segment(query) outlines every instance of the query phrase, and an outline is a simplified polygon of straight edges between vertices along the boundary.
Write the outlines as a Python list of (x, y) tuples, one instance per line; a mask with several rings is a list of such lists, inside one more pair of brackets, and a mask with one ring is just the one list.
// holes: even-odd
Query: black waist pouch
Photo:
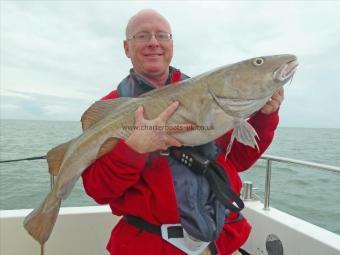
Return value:
[(169, 166), (171, 167), (175, 188), (178, 207), (179, 209), (180, 221), (184, 229), (193, 237), (202, 241), (210, 242), (216, 239), (222, 230), (226, 216), (226, 209), (217, 199), (215, 194), (211, 190), (207, 179), (202, 175), (198, 175), (189, 170), (186, 166), (171, 158), (169, 158)]
[(185, 147), (180, 149), (174, 149), (170, 151), (169, 164), (172, 172), (181, 223), (184, 229), (193, 237), (202, 241), (210, 242), (216, 240), (221, 232), (226, 218), (231, 211), (238, 212), (244, 207), (242, 200), (232, 191), (226, 174), (223, 169), (215, 163), (213, 158), (204, 156), (200, 151), (203, 147), (194, 149)]

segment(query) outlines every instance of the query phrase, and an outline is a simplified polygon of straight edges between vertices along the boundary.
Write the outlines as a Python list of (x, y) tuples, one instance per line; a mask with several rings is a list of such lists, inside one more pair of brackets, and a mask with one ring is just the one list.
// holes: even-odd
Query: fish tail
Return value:
[(25, 228), (32, 237), (36, 240), (42, 245), (47, 241), (51, 233), (57, 218), (61, 204), (61, 198), (59, 198), (51, 191), (47, 196), (43, 203), (37, 208), (32, 211), (25, 219), (23, 224)]

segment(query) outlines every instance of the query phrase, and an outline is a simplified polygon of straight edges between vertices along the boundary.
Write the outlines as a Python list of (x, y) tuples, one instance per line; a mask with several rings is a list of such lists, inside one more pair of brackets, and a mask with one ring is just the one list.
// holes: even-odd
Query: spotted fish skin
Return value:
[(228, 152), (234, 139), (252, 147), (256, 147), (256, 132), (246, 120), (252, 114), (262, 108), (275, 91), (279, 89), (291, 79), (298, 64), (295, 55), (276, 55), (250, 59), (222, 67), (178, 83), (153, 90), (136, 98), (120, 98), (112, 100), (100, 101), (93, 104), (82, 116), (83, 133), (79, 136), (66, 143), (59, 145), (48, 152), (47, 157), (50, 172), (58, 176), (52, 191), (46, 197), (41, 206), (35, 209), (25, 218), (24, 226), (31, 236), (42, 245), (48, 240), (58, 215), (62, 199), (66, 199), (84, 170), (98, 158), (112, 149), (118, 139), (126, 139), (133, 132), (134, 120), (134, 113), (141, 104), (144, 108), (145, 119), (154, 119), (174, 101), (179, 101), (179, 106), (176, 111), (167, 122), (167, 127), (175, 128), (180, 124), (189, 122), (197, 126), (195, 129), (173, 134), (173, 136), (187, 146), (201, 145), (216, 139), (230, 130), (234, 129), (231, 141), (227, 149)]

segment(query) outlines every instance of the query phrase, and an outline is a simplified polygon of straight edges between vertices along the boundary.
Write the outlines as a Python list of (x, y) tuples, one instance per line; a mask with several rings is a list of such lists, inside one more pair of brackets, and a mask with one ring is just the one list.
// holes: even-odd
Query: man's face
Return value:
[[(145, 42), (134, 39), (124, 41), (124, 47), (126, 55), (130, 58), (135, 72), (150, 78), (160, 76), (168, 72), (173, 53), (173, 44), (172, 40), (164, 41), (159, 41), (153, 35), (149, 42)], [(167, 32), (171, 33), (168, 23), (161, 17), (153, 13), (148, 13), (137, 17), (132, 23), (129, 30), (129, 38), (141, 32), (148, 32), (155, 36), (155, 32)]]

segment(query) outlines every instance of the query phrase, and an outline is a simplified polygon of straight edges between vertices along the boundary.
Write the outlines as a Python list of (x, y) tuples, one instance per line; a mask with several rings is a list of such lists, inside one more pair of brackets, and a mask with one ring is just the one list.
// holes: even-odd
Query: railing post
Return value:
[(50, 185), (51, 191), (52, 191), (54, 184), (54, 177), (51, 173), (50, 176)]
[(253, 192), (252, 194), (253, 187), (253, 183), (250, 181), (244, 181), (243, 184), (242, 189), (242, 193), (241, 195), (243, 200), (247, 201), (248, 200), (253, 200)]
[(270, 196), (270, 190), (271, 174), (272, 160), (268, 159), (267, 158), (266, 174), (265, 185), (264, 202), (264, 210), (269, 210)]

